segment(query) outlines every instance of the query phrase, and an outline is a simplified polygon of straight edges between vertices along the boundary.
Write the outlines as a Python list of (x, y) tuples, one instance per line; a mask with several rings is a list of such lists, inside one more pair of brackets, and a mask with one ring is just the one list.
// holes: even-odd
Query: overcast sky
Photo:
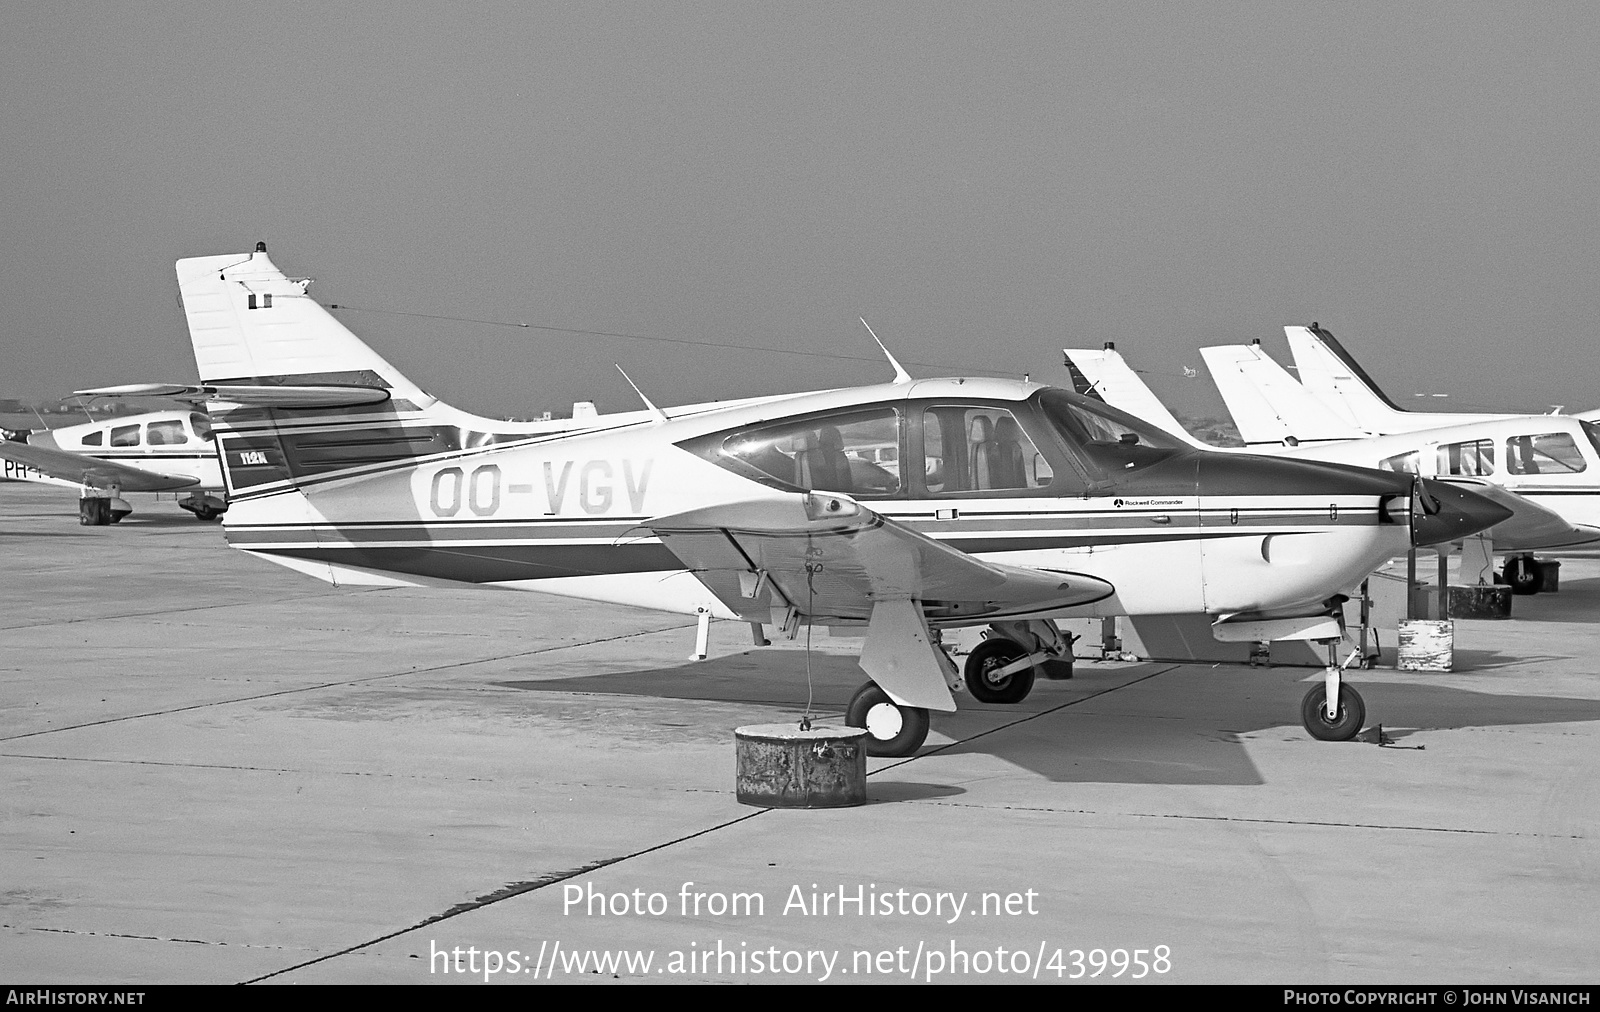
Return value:
[(82, 386), (195, 377), (172, 274), (177, 257), (246, 251), (261, 239), (286, 273), (315, 277), (314, 298), (368, 309), (341, 318), (423, 387), (463, 408), (505, 417), (596, 398), (605, 411), (637, 406), (610, 363), (618, 361), (657, 402), (672, 403), (888, 379), (881, 363), (557, 333), (388, 314), (419, 313), (851, 356), (876, 354), (855, 318), (862, 314), (919, 376), (985, 369), (1066, 384), (1060, 348), (1114, 342), (1180, 410), (1220, 409), (1196, 349), (1259, 338), (1287, 364), (1283, 324), (1321, 321), (1398, 400), (1440, 391), (1432, 406), (1537, 411), (1600, 406), (1594, 333), (1600, 190), (1600, 4), (1453, 3), (969, 4), (777, 3), (4, 4), (0, 9), (0, 182), (4, 198), (0, 396), (55, 397)]

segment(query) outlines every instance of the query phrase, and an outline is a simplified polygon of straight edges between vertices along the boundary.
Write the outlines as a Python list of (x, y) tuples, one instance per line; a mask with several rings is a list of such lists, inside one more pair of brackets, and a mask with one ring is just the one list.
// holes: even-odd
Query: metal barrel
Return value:
[(800, 731), (794, 724), (766, 724), (736, 728), (736, 790), (739, 803), (766, 808), (830, 808), (863, 805), (866, 800), (866, 755), (862, 740), (867, 732), (856, 728), (815, 728)]

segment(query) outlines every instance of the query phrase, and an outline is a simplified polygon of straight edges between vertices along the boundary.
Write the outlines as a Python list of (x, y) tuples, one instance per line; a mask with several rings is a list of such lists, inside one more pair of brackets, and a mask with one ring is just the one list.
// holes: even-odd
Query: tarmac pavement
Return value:
[[(0, 484), (0, 550), (6, 588), (0, 631), (0, 980), (30, 983), (368, 983), (1073, 981), (1138, 982), (1405, 983), (1592, 983), (1600, 909), (1600, 680), (1594, 664), (1600, 559), (1569, 559), (1557, 594), (1517, 599), (1511, 622), (1458, 622), (1453, 673), (1351, 672), (1391, 744), (1314, 742), (1298, 724), (1313, 669), (1079, 661), (1076, 679), (1041, 683), (1024, 703), (935, 715), (928, 745), (912, 760), (871, 760), (866, 807), (810, 811), (751, 809), (734, 799), (734, 727), (799, 719), (808, 693), (805, 640), (753, 649), (745, 625), (714, 624), (711, 660), (691, 663), (692, 619), (531, 594), (467, 590), (333, 588), (226, 548), (221, 531), (161, 502), (110, 528), (80, 528), (69, 490)], [(855, 639), (816, 637), (809, 663), (815, 710), (836, 723), (860, 682)]]

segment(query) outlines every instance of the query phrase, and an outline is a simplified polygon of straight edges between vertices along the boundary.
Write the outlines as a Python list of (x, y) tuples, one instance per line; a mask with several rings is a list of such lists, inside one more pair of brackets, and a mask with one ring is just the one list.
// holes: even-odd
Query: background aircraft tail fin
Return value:
[(1314, 324), (1310, 327), (1288, 326), (1284, 328), (1303, 385), (1353, 426), (1370, 433), (1394, 432), (1393, 426), (1387, 424), (1395, 414), (1404, 412), (1378, 386), (1331, 333)]
[(1197, 442), (1161, 402), (1112, 346), (1100, 350), (1064, 349), (1066, 365), (1073, 379), (1075, 392), (1096, 399), (1147, 421), (1190, 443)]
[(1344, 421), (1313, 396), (1255, 344), (1244, 346), (1221, 346), (1202, 348), (1201, 352), (1239, 432), (1247, 445), (1279, 444), (1359, 438), (1365, 434)]

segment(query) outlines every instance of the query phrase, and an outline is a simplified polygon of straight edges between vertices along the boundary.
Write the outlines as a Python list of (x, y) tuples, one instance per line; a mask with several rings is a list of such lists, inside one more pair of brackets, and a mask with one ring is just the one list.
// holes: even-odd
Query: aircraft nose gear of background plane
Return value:
[(1519, 555), (1506, 558), (1503, 569), (1502, 580), (1511, 587), (1514, 594), (1523, 595), (1537, 594), (1543, 587), (1543, 574), (1535, 557), (1531, 555)]
[(854, 695), (847, 708), (846, 725), (866, 729), (865, 750), (870, 757), (903, 757), (913, 755), (925, 741), (930, 725), (929, 711), (925, 708), (906, 706), (896, 703), (876, 683), (868, 682)]
[(1328, 645), (1329, 665), (1325, 668), (1323, 685), (1313, 686), (1302, 701), (1302, 718), (1304, 727), (1315, 739), (1327, 741), (1349, 741), (1361, 731), (1365, 716), (1364, 701), (1353, 687), (1342, 684), (1342, 670), (1361, 659), (1360, 647), (1353, 649), (1341, 665), (1338, 661), (1338, 641), (1330, 641)]
[(1061, 633), (1053, 621), (1036, 621), (993, 623), (987, 636), (968, 656), (963, 669), (963, 677), (969, 693), (979, 702), (995, 704), (1012, 704), (1021, 702), (1031, 692), (1037, 673), (1051, 679), (1072, 678), (1071, 637)]

